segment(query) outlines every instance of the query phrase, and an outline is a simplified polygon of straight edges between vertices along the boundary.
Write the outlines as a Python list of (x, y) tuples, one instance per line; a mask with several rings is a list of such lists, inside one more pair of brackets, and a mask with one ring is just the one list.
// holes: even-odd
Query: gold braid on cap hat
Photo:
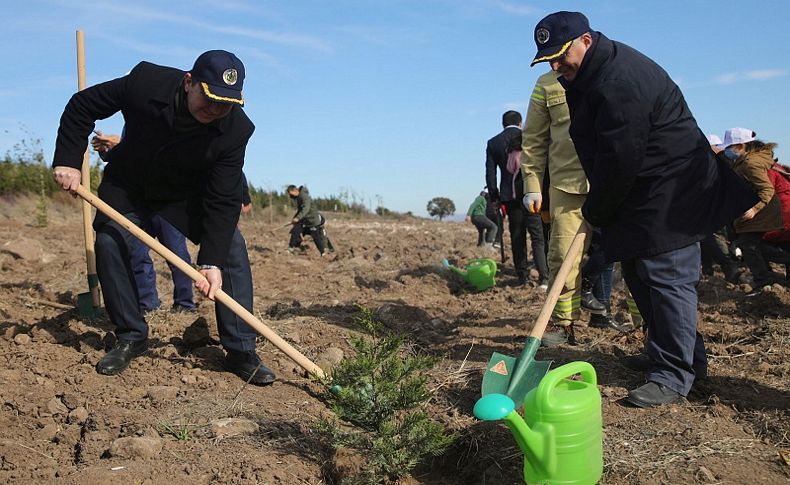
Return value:
[(227, 97), (218, 96), (214, 94), (209, 91), (209, 86), (204, 81), (199, 84), (201, 84), (204, 94), (210, 99), (214, 101), (221, 102), (230, 102), (238, 104), (242, 106), (244, 105), (243, 94), (242, 99), (238, 99)]
[(533, 66), (536, 63), (552, 60), (564, 54), (565, 52), (570, 46), (575, 39), (571, 39), (573, 40), (566, 42), (562, 47), (557, 53), (549, 55), (534, 59), (532, 62)]

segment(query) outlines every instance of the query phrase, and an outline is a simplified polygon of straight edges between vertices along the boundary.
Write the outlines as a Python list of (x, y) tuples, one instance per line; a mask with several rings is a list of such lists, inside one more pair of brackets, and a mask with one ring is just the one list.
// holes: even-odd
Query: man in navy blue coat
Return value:
[[(246, 146), (255, 128), (242, 109), (244, 103), (242, 93), (245, 71), (242, 62), (229, 51), (213, 50), (200, 55), (189, 72), (144, 62), (137, 65), (126, 76), (96, 85), (72, 96), (61, 117), (53, 163), (55, 180), (64, 190), (74, 190), (80, 183), (80, 168), (88, 138), (97, 121), (122, 111), (125, 122), (124, 137), (106, 156), (107, 166), (97, 193), (103, 200), (138, 225), (153, 214), (159, 214), (200, 247), (197, 259), (198, 268), (206, 279), (195, 284), (211, 300), (219, 287), (252, 312), (252, 282), (245, 242), (237, 227), (242, 200), (243, 168)], [(97, 372), (110, 375), (122, 372), (134, 358), (147, 351), (148, 327), (138, 305), (137, 292), (129, 257), (134, 236), (99, 212), (95, 218), (97, 271), (104, 292), (106, 311), (116, 328), (117, 344), (97, 363)], [(216, 313), (220, 340), (227, 353), (225, 360), (226, 369), (255, 384), (271, 384), (275, 376), (260, 360), (255, 352), (256, 333), (224, 305), (216, 303)]]
[(707, 362), (702, 336), (697, 332), (697, 287), (700, 269), (700, 239), (738, 217), (755, 203), (755, 194), (728, 168), (715, 158), (704, 135), (699, 129), (677, 85), (661, 67), (638, 51), (590, 29), (587, 18), (579, 12), (558, 12), (546, 17), (535, 26), (534, 37), (538, 50), (532, 64), (548, 61), (565, 88), (571, 116), (570, 133), (591, 187), (581, 212), (588, 223), (601, 228), (602, 245), (607, 261), (621, 261), (624, 276), (648, 328), (644, 356), (636, 362), (646, 371), (647, 383), (629, 393), (627, 400), (636, 406), (649, 407), (678, 401), (687, 395), (695, 379), (706, 376)]
[[(514, 265), (519, 285), (525, 285), (529, 282), (526, 249), (528, 231), (532, 242), (532, 257), (539, 275), (538, 286), (545, 291), (548, 280), (548, 270), (542, 224), (540, 216), (527, 211), (520, 202), (523, 195), (523, 182), (520, 167), (512, 174), (507, 166), (509, 149), (513, 147), (520, 147), (522, 118), (520, 113), (510, 110), (502, 115), (503, 131), (487, 141), (486, 152), (486, 181), (488, 192), (493, 203), (504, 205), (508, 219)], [(497, 187), (497, 169), (501, 175), (499, 187)]]

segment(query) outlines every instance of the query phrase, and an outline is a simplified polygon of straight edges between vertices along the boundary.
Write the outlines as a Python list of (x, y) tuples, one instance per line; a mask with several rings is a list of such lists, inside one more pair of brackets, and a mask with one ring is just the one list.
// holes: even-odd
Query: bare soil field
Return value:
[[(212, 302), (200, 297), (198, 314), (172, 314), (163, 310), (150, 314), (151, 350), (117, 377), (97, 375), (93, 367), (115, 339), (108, 319), (82, 320), (72, 305), (77, 293), (87, 291), (80, 212), (75, 201), (52, 202), (48, 228), (34, 227), (35, 200), (3, 200), (0, 225), (0, 483), (129, 484), (192, 484), (211, 483), (312, 484), (331, 483), (326, 471), (332, 452), (312, 428), (318, 418), (330, 414), (319, 387), (272, 345), (260, 340), (258, 353), (279, 377), (270, 387), (252, 387), (222, 370)], [(287, 230), (272, 231), (285, 222), (254, 214), (240, 222), (249, 248), (255, 288), (254, 313), (310, 359), (319, 360), (329, 346), (348, 351), (358, 305), (367, 306), (389, 329), (407, 334), (419, 350), (442, 358), (431, 374), (429, 413), (459, 435), (447, 454), (418, 467), (410, 484), (521, 484), (522, 457), (504, 424), (478, 422), (470, 412), (480, 393), (481, 373), (493, 351), (517, 356), (546, 295), (536, 288), (518, 287), (511, 265), (506, 264), (493, 289), (477, 294), (439, 266), (442, 257), (462, 265), (481, 254), (472, 225), (422, 220), (355, 219), (328, 213), (328, 231), (338, 251), (321, 259), (310, 240), (303, 254), (287, 254)], [(790, 293), (781, 288), (749, 298), (717, 273), (700, 282), (699, 327), (706, 339), (710, 363), (708, 379), (697, 384), (685, 403), (646, 410), (623, 406), (621, 399), (644, 378), (620, 364), (620, 356), (640, 350), (640, 334), (622, 335), (581, 325), (577, 332), (580, 345), (540, 350), (540, 359), (553, 359), (557, 365), (576, 360), (590, 361), (596, 369), (603, 398), (605, 472), (602, 484), (790, 483)], [(167, 265), (155, 256), (163, 308), (170, 308), (172, 286)], [(111, 446), (123, 437), (142, 437), (149, 447), (124, 454)], [(258, 425), (235, 434), (216, 424), (224, 418), (242, 418)], [(627, 318), (620, 285), (614, 295), (620, 318)]]

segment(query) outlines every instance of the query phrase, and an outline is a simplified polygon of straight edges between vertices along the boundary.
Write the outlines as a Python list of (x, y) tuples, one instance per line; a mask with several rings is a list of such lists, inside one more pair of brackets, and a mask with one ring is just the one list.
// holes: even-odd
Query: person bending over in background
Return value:
[(479, 195), (475, 199), (470, 206), (467, 212), (465, 220), (471, 223), (476, 227), (478, 234), (477, 246), (480, 247), (486, 246), (492, 248), (497, 235), (498, 229), (497, 223), (492, 220), (486, 215), (488, 203), (488, 195), (486, 191), (481, 191)]

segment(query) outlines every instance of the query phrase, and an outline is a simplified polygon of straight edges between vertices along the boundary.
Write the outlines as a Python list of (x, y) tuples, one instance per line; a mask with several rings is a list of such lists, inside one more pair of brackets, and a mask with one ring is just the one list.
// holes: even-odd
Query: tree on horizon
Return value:
[(439, 221), (442, 221), (444, 217), (454, 214), (456, 209), (452, 200), (445, 197), (435, 197), (429, 201), (427, 205), (427, 211), (430, 216), (434, 217), (438, 217)]

